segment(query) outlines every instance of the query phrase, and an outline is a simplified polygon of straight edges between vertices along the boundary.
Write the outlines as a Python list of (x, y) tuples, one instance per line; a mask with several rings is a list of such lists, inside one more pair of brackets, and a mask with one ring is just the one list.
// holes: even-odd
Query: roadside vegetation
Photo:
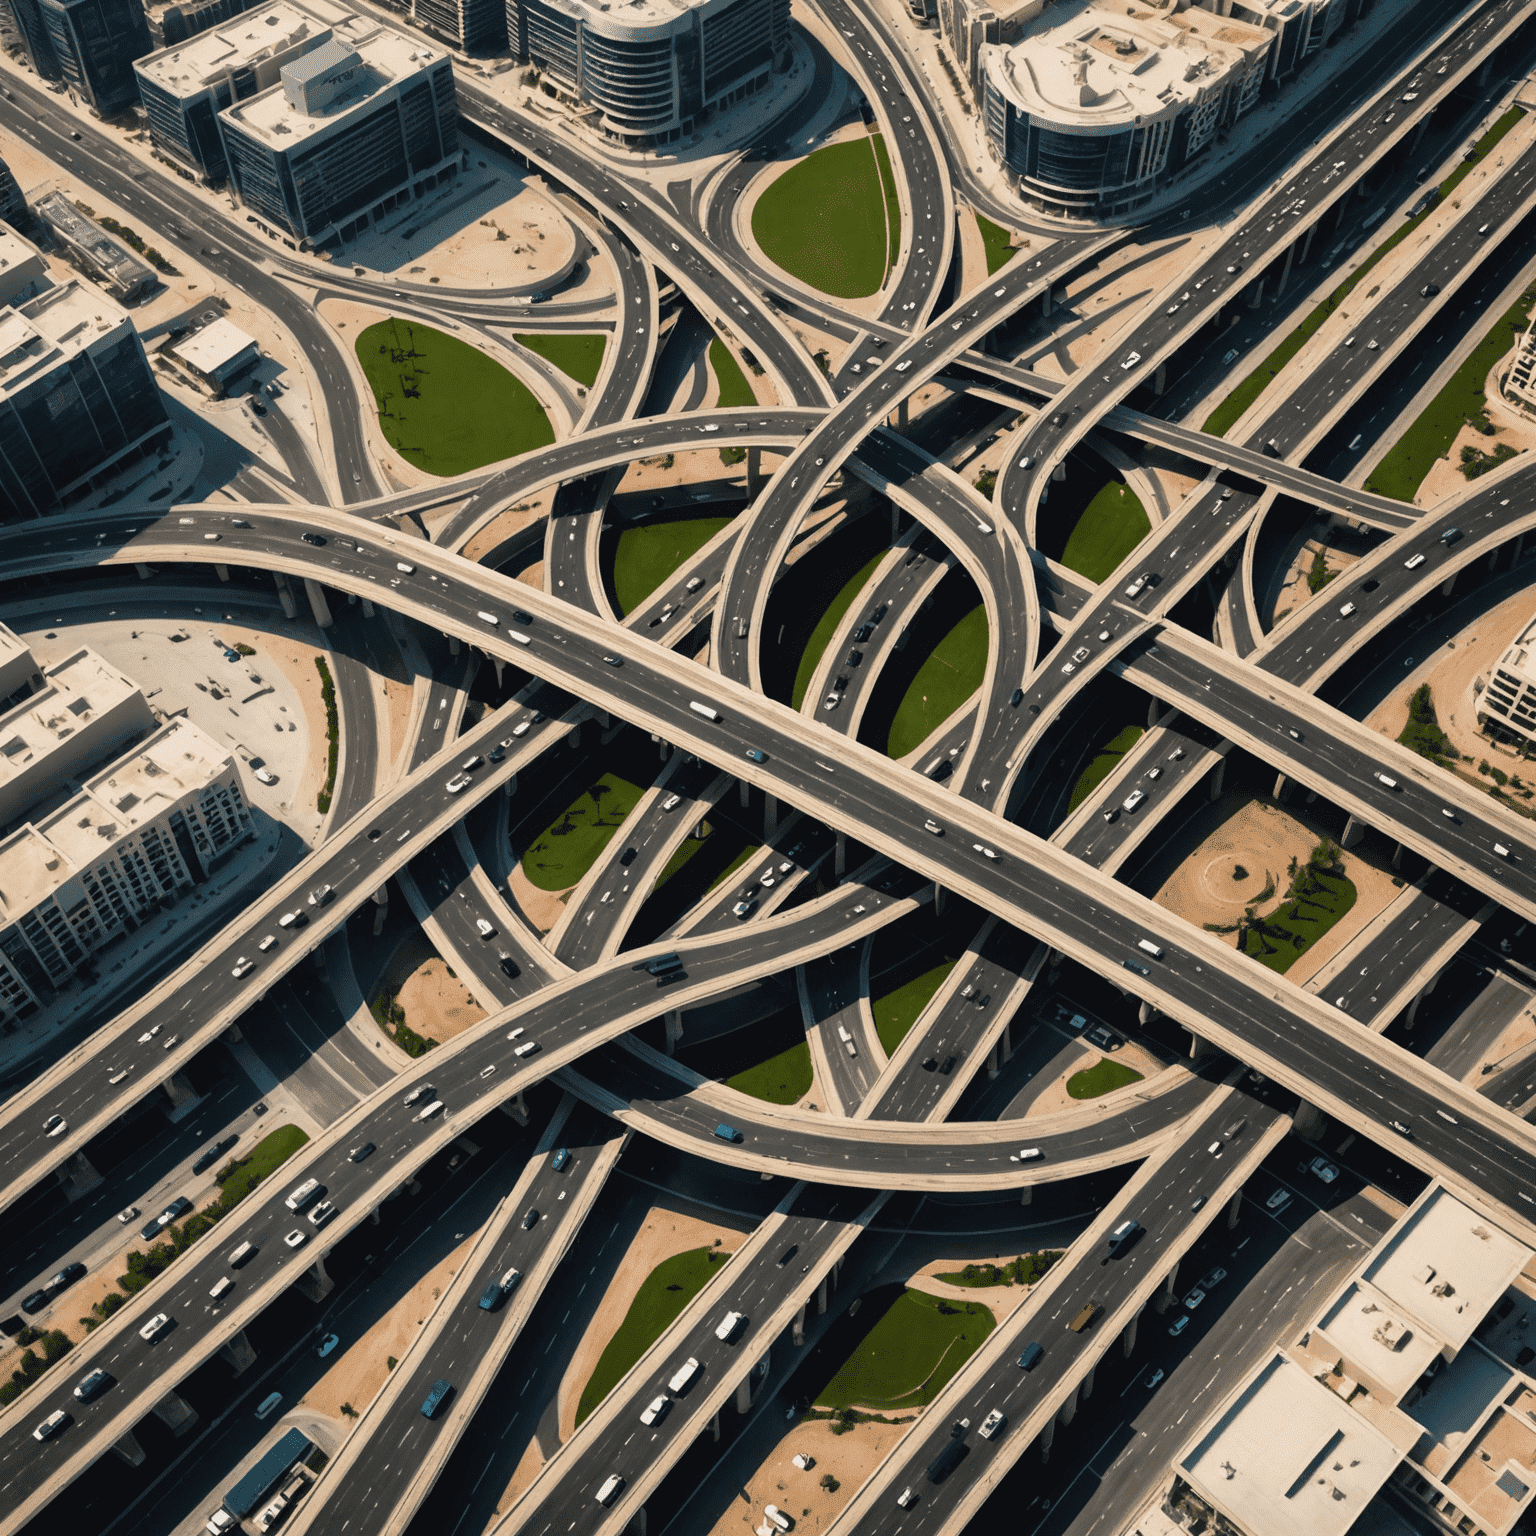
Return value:
[(1011, 260), (1015, 252), (1011, 242), (1011, 233), (979, 213), (975, 213), (974, 217), (985, 248), (988, 276), (993, 275)]
[(1114, 769), (1144, 733), (1141, 727), (1127, 724), (1106, 742), (1080, 774), (1073, 788), (1069, 803), (1069, 812), (1076, 809)]
[(887, 1055), (892, 1055), (950, 974), (958, 960), (951, 957), (909, 979), (883, 995), (871, 995), (871, 1005), (878, 1037)]
[(1150, 531), (1150, 521), (1139, 498), (1121, 481), (1112, 481), (1102, 487), (1082, 513), (1068, 538), (1061, 557), (1062, 564), (1096, 584), (1105, 581)]
[(960, 1271), (939, 1273), (936, 1278), (952, 1285), (976, 1288), (987, 1288), (996, 1286), (1031, 1285), (1042, 1279), (1062, 1256), (1061, 1250), (1046, 1250), (1033, 1254), (1020, 1256), (1000, 1266), (992, 1262), (968, 1263)]
[(1277, 972), (1284, 973), (1304, 951), (1325, 934), (1354, 906), (1357, 894), (1355, 884), (1347, 878), (1341, 849), (1326, 837), (1313, 848), (1304, 864), (1292, 857), (1288, 869), (1287, 897), (1275, 911), (1261, 917), (1257, 907), (1274, 893), (1274, 882), (1271, 878), (1259, 899), (1249, 904), (1240, 920), (1230, 924), (1205, 923), (1206, 930), (1216, 933), (1236, 933), (1238, 950)]
[(339, 757), (339, 718), (334, 683), (325, 657), (316, 656), (315, 660), (320, 679), (322, 700), (326, 715), (327, 729), (327, 773), (323, 787), (317, 796), (317, 807), (322, 815), (328, 813), (332, 804)]
[(1066, 1086), (1069, 1097), (1078, 1100), (1088, 1100), (1101, 1097), (1122, 1087), (1143, 1080), (1143, 1073), (1108, 1057), (1102, 1057), (1093, 1066), (1073, 1074), (1068, 1080)]
[(607, 337), (602, 334), (537, 333), (514, 333), (514, 340), (544, 359), (583, 386), (590, 388), (596, 381), (601, 369)]
[(521, 861), (524, 874), (537, 889), (554, 892), (563, 891), (578, 884), (605, 850), (612, 837), (634, 809), (644, 792), (642, 787), (611, 772), (606, 773), (579, 796), (525, 851)]
[(989, 631), (985, 608), (979, 604), (965, 615), (941, 638), (919, 668), (893, 717), (887, 744), (888, 756), (898, 759), (919, 746), (931, 732), (965, 703), (980, 688), (985, 674), (989, 643)]
[(813, 1067), (808, 1042), (802, 1040), (780, 1053), (725, 1080), (727, 1086), (754, 1098), (771, 1104), (786, 1105), (795, 1103), (812, 1087)]
[(613, 558), (613, 583), (615, 598), (623, 616), (633, 612), (730, 522), (731, 518), (714, 516), (648, 522), (624, 528), (619, 534)]
[(801, 707), (806, 691), (824, 653), (845, 613), (888, 552), (882, 549), (876, 553), (846, 581), (829, 605), (813, 630), (802, 653), (792, 693), (792, 704), (797, 709)]

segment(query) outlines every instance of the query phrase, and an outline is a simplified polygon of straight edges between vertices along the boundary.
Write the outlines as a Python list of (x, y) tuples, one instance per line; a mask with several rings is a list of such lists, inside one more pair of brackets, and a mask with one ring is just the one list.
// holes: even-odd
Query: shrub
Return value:
[(339, 720), (334, 686), (328, 666), (324, 658), (317, 655), (315, 659), (321, 681), (322, 697), (326, 711), (328, 742), (328, 759), (327, 776), (324, 787), (317, 797), (317, 806), (322, 814), (329, 811), (332, 801), (338, 764), (339, 746)]

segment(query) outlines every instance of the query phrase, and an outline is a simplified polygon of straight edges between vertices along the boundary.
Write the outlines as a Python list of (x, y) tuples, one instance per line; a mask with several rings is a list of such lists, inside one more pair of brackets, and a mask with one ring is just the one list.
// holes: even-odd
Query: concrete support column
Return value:
[(1192, 1063), (1197, 1063), (1206, 1059), (1214, 1049), (1210, 1042), (1203, 1037), (1192, 1033), (1189, 1054), (1189, 1058)]
[(1293, 1129), (1295, 1133), (1309, 1140), (1314, 1140), (1322, 1134), (1326, 1123), (1326, 1118), (1322, 1111), (1315, 1106), (1302, 1100), (1293, 1116)]
[(82, 1151), (77, 1151), (57, 1170), (56, 1177), (64, 1189), (67, 1201), (73, 1202), (102, 1182), (103, 1177)]
[(643, 1505), (632, 1519), (628, 1528), (628, 1536), (647, 1536), (648, 1529), (647, 1512)]
[(1122, 1350), (1123, 1358), (1129, 1358), (1134, 1350), (1137, 1338), (1139, 1321), (1142, 1309), (1138, 1309), (1122, 1334)]
[(1141, 1001), (1138, 1012), (1139, 1021), (1144, 1027), (1150, 1025), (1157, 1016), (1159, 1012), (1156, 1006), (1146, 1001)]
[(143, 1464), (146, 1459), (146, 1455), (131, 1429), (113, 1443), (111, 1450), (130, 1467), (137, 1467)]
[(846, 836), (843, 832), (839, 831), (836, 836), (834, 856), (834, 874), (839, 877), (846, 873), (847, 853)]
[(318, 1303), (334, 1288), (334, 1282), (327, 1273), (323, 1257), (314, 1262), (297, 1282), (297, 1288), (311, 1300)]
[(1056, 1416), (1056, 1420), (1064, 1427), (1071, 1424), (1077, 1411), (1079, 1392), (1075, 1387), (1063, 1403)]
[(900, 533), (900, 508), (893, 502), (890, 507), (890, 543), (893, 545), (897, 543)]
[(1308, 260), (1312, 243), (1319, 227), (1316, 222), (1308, 228), (1302, 242), (1300, 260), (1304, 263)]
[(1210, 800), (1214, 801), (1219, 798), (1223, 791), (1225, 771), (1227, 761), (1226, 757), (1222, 757), (1212, 771), (1209, 779), (1208, 794)]
[(1042, 1464), (1048, 1462), (1050, 1451), (1053, 1445), (1056, 1425), (1056, 1420), (1054, 1415), (1043, 1429), (1037, 1441), (1040, 1453)]
[[(376, 616), (374, 607), (368, 598), (364, 597), (361, 600), (362, 609), (364, 617), (368, 619), (372, 619)], [(498, 660), (497, 667), (498, 682), (500, 677), (500, 670), (501, 664)]]
[(670, 1009), (665, 1016), (665, 1039), (666, 1053), (669, 1057), (674, 1054), (676, 1042), (684, 1037), (681, 1009)]
[(1147, 730), (1149, 731), (1156, 727), (1162, 711), (1160, 701), (1154, 698), (1149, 698), (1147, 713)]
[(778, 803), (776, 795), (766, 794), (764, 805), (764, 834), (765, 840), (771, 839), (776, 833), (778, 822)]
[(505, 782), (503, 786), (503, 792), (509, 799), (516, 794), (518, 782), (518, 777), (517, 773), (513, 773)]
[(1041, 295), (1041, 313), (1042, 317), (1049, 317), (1052, 312), (1052, 292), (1048, 285)]
[(747, 1414), (751, 1409), (758, 1385), (767, 1378), (767, 1368), (772, 1354), (766, 1354), (743, 1378), (738, 1385), (736, 1393), (736, 1409), (739, 1414)]
[(819, 1283), (816, 1290), (817, 1316), (825, 1315), (828, 1309), (828, 1280), (824, 1277)]
[(1002, 1059), (1005, 1063), (1010, 1060), (1013, 1053), (1011, 1037), (1011, 1019), (1005, 1024), (1001, 1038), (1001, 1047)]
[(989, 1080), (995, 1080), (999, 1073), (999, 1052), (995, 1042), (988, 1052), (986, 1063), (986, 1072)]
[(1090, 1367), (1083, 1379), (1078, 1395), (1081, 1402), (1086, 1402), (1091, 1398), (1095, 1381), (1096, 1365)]
[(230, 579), (229, 568), (227, 564), (221, 563), (215, 563), (215, 571), (218, 580), (223, 583), (227, 583)]
[(1265, 285), (1265, 280), (1260, 280), (1255, 286), (1248, 300), (1248, 308), (1257, 309), (1262, 302)]
[(714, 1442), (718, 1443), (721, 1438), (721, 1417), (719, 1412), (717, 1411), (710, 1421), (709, 1428), (712, 1433)]
[(1162, 1288), (1161, 1294), (1165, 1301), (1174, 1299), (1176, 1293), (1179, 1264), (1176, 1260), (1171, 1267)]
[(1525, 534), (1523, 532), (1515, 538), (1511, 559), (1511, 566), (1517, 563), (1521, 557)]
[(1400, 841), (1394, 845), (1394, 849), (1391, 860), (1391, 867), (1400, 870), (1404, 853), (1404, 848)]
[(459, 639), (456, 635), (448, 634), (446, 638), (448, 642), (450, 656), (457, 657), (461, 652), (461, 643)]
[(1350, 849), (1358, 843), (1366, 829), (1366, 825), (1351, 814), (1347, 820), (1340, 841), (1341, 849)]
[(279, 572), (274, 574), (274, 581), (285, 617), (292, 619), (296, 617), (297, 613), (296, 603), (287, 576)]
[(256, 1361), (257, 1355), (250, 1343), (246, 1331), (242, 1330), (229, 1338), (219, 1351), (223, 1357), (232, 1367), (236, 1375), (241, 1374)]
[(791, 1331), (792, 1343), (801, 1347), (805, 1341), (805, 1324), (807, 1312), (806, 1304), (802, 1304), (794, 1318)]
[(1440, 593), (1444, 596), (1450, 596), (1455, 586), (1456, 578), (1456, 573), (1452, 572), (1440, 586)]
[(1277, 295), (1283, 291), (1290, 274), (1295, 251), (1294, 243), (1287, 250), (1284, 265), (1277, 283)]
[(570, 750), (578, 750), (580, 746), (582, 731), (581, 723), (579, 722), (573, 725), (566, 738), (567, 745)]
[(757, 447), (749, 447), (747, 451), (747, 489), (749, 498), (755, 498), (761, 486), (761, 449)]
[[(1053, 481), (1060, 482), (1065, 480), (1066, 476), (1065, 463), (1057, 465), (1053, 470), (1051, 477)], [(1041, 501), (1045, 499), (1042, 493)]]
[(1156, 369), (1152, 383), (1154, 395), (1162, 395), (1166, 389), (1167, 369), (1166, 363), (1160, 363)]
[(1435, 983), (1433, 981), (1417, 993), (1407, 1009), (1405, 1017), (1405, 1028), (1412, 1029), (1416, 1023), (1416, 1018), (1420, 1005), (1433, 989)]
[(903, 397), (899, 403), (897, 410), (896, 430), (903, 435), (907, 434), (909, 423), (909, 398)]
[[(155, 572), (155, 566), (142, 562), (136, 562), (134, 568), (140, 580), (148, 580)], [(139, 1454), (142, 1461), (143, 1454), (140, 1450)]]
[[(499, 657), (492, 657), (498, 688), (502, 687), (505, 664), (504, 660)], [(365, 617), (373, 616), (365, 599)]]
[(1242, 1201), (1242, 1191), (1238, 1190), (1233, 1196), (1227, 1207), (1227, 1224), (1228, 1230), (1235, 1229), (1240, 1216)]
[(1286, 791), (1288, 784), (1287, 776), (1283, 773), (1278, 773), (1272, 792), (1272, 796), (1277, 802), (1282, 800)]
[(514, 1098), (503, 1105), (504, 1111), (522, 1125), (526, 1126), (528, 1122), (528, 1115), (523, 1092), (519, 1091)]
[(750, 784), (744, 780), (738, 780), (739, 802), (740, 809), (748, 809), (750, 802)]
[(330, 612), (324, 592), (319, 583), (309, 578), (304, 578), (304, 585), (316, 624), (322, 629), (332, 627), (334, 620)]
[(933, 897), (933, 912), (936, 917), (944, 915), (947, 904), (946, 891), (936, 880), (934, 884)]
[(170, 1100), (173, 1109), (178, 1109), (185, 1103), (198, 1097), (196, 1091), (183, 1074), (177, 1073), (161, 1083), (161, 1087)]
[(157, 1402), (152, 1410), (153, 1414), (170, 1429), (174, 1437), (181, 1438), (199, 1422), (199, 1415), (186, 1401), (173, 1391)]
[(1033, 1196), (1033, 1185), (1025, 1185), (1022, 1190), (1020, 1202), (1021, 1206), (1028, 1206), (1032, 1204)]

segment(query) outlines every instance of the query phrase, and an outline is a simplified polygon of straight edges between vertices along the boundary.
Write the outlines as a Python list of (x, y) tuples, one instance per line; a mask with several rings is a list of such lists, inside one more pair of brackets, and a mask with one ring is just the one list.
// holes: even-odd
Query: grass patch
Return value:
[(1097, 1098), (1142, 1079), (1144, 1074), (1108, 1057), (1102, 1057), (1095, 1065), (1071, 1075), (1066, 1085), (1070, 1098), (1081, 1100)]
[(988, 653), (989, 634), (985, 608), (980, 604), (962, 617), (936, 645), (919, 668), (893, 718), (887, 744), (887, 755), (898, 759), (918, 746), (931, 732), (979, 689), (984, 677)]
[(743, 849), (718, 875), (708, 888), (708, 892), (712, 892), (730, 881), (741, 869), (755, 858), (761, 850), (762, 845), (756, 844)]
[[(756, 397), (736, 358), (718, 337), (711, 342), (709, 350), (709, 363), (718, 384), (718, 408), (749, 407), (757, 404)], [(740, 454), (744, 455), (744, 450), (735, 450)]]
[[(1434, 210), (1429, 209), (1413, 218), (1403, 220), (1398, 229), (1353, 273), (1346, 277), (1227, 397), (1206, 420), (1203, 430), (1221, 436), (1232, 427), (1293, 357), (1362, 280), (1377, 265)], [(1478, 142), (1469, 158), (1458, 165), (1438, 187), (1443, 202), (1480, 159), (1486, 156), (1524, 114), (1523, 108), (1511, 107)]]
[(1011, 243), (1011, 233), (979, 213), (973, 214), (984, 245), (988, 276), (993, 275), (1011, 260), (1015, 253)]
[(888, 552), (881, 549), (847, 581), (834, 598), (811, 634), (801, 658), (792, 693), (792, 706), (799, 709), (820, 660), (848, 608)]
[(726, 1079), (726, 1085), (744, 1094), (772, 1104), (785, 1105), (794, 1103), (810, 1089), (813, 1079), (813, 1071), (808, 1042), (800, 1041), (782, 1053)]
[(1096, 584), (1105, 581), (1150, 531), (1150, 521), (1138, 497), (1123, 483), (1113, 480), (1101, 488), (1079, 518), (1068, 539), (1062, 555), (1062, 564)]
[(258, 1142), (246, 1156), (231, 1161), (215, 1177), (221, 1188), (221, 1204), (227, 1209), (231, 1208), (310, 1140), (308, 1134), (300, 1127), (290, 1125), (277, 1128)]
[(41, 1358), (33, 1348), (27, 1347), (21, 1357), (17, 1368), (13, 1369), (10, 1379), (0, 1385), (0, 1405), (8, 1404), (16, 1398), (54, 1363), (73, 1348), (73, 1342), (59, 1329), (44, 1331), (25, 1327), (17, 1336), (20, 1342), (29, 1346), (40, 1342), (43, 1352)]
[(882, 134), (873, 134), (871, 138), (885, 200), (885, 215), (887, 227), (887, 251), (886, 272), (890, 271), (896, 263), (899, 254), (901, 239), (901, 213), (896, 181), (887, 146)]
[(991, 1262), (967, 1263), (961, 1271), (940, 1273), (935, 1278), (953, 1285), (975, 1288), (1020, 1284), (1031, 1285), (1043, 1278), (1063, 1254), (1058, 1250), (1047, 1250), (1035, 1254), (1021, 1255), (1001, 1266)]
[[(1475, 348), (1399, 440), (1373, 468), (1366, 482), (1366, 489), (1409, 503), (1434, 463), (1449, 452), (1463, 425), (1470, 423), (1490, 432), (1493, 428), (1486, 414), (1485, 383), (1490, 372), (1526, 329), (1536, 291), (1536, 286), (1528, 290), (1492, 325)], [(1472, 444), (1462, 451), (1463, 475), (1470, 480), (1516, 452), (1509, 444), (1500, 444), (1495, 455), (1480, 454)]]
[(824, 146), (791, 166), (765, 189), (753, 209), (752, 226), (755, 239), (772, 262), (823, 293), (842, 298), (866, 297), (880, 289), (899, 241), (899, 209), (895, 203), (894, 181), (880, 136), (876, 135)]
[(668, 1258), (658, 1265), (643, 1282), (622, 1323), (603, 1352), (582, 1393), (575, 1420), (579, 1426), (729, 1258), (729, 1253), (700, 1247)]
[(1130, 725), (1123, 728), (1098, 750), (1096, 755), (1079, 776), (1073, 788), (1069, 803), (1069, 812), (1075, 810), (1115, 768), (1123, 757), (1139, 739), (1143, 732), (1141, 727)]
[(953, 969), (957, 961), (948, 959), (904, 983), (885, 995), (870, 999), (878, 1037), (888, 1056), (893, 1055), (905, 1036)]
[(1459, 751), (1440, 728), (1430, 685), (1424, 682), (1415, 690), (1409, 701), (1407, 723), (1397, 739), (1399, 743), (1441, 766), (1460, 760)]
[(527, 334), (514, 333), (514, 340), (550, 363), (583, 386), (592, 387), (600, 373), (607, 337), (603, 334), (534, 333)]
[(318, 655), (315, 659), (320, 678), (322, 698), (326, 713), (328, 749), (327, 776), (323, 787), (317, 796), (317, 807), (322, 815), (328, 812), (332, 803), (339, 756), (339, 718), (334, 686), (330, 671), (324, 658)]
[(628, 615), (645, 602), (654, 591), (732, 521), (723, 517), (701, 517), (652, 523), (626, 528), (620, 533), (614, 555), (613, 586), (621, 614)]
[(404, 1008), (398, 1003), (398, 993), (381, 989), (369, 1002), (369, 1010), (379, 1027), (388, 1035), (412, 1058), (418, 1058), (440, 1043), (435, 1038), (423, 1036), (409, 1026)]
[(375, 399), (380, 427), (392, 447), (414, 466), (438, 477), (455, 475), (553, 443), (554, 429), (536, 397), (520, 380), (478, 348), (421, 323), (393, 318), (365, 328), (356, 338), (356, 352)]
[(1249, 925), (1244, 936), (1243, 951), (1276, 972), (1285, 972), (1308, 945), (1322, 936), (1353, 907), (1357, 893), (1354, 884), (1341, 873), (1312, 871), (1312, 890), (1306, 895), (1288, 900), (1270, 915)]
[(706, 820), (701, 825), (702, 837), (697, 837), (690, 833), (673, 853), (663, 867), (652, 888), (652, 894), (660, 889), (691, 860), (713, 833), (714, 829), (711, 823)]
[(907, 1409), (928, 1405), (996, 1326), (991, 1311), (979, 1303), (953, 1303), (913, 1290), (905, 1290), (877, 1321), (813, 1401), (818, 1407), (836, 1410), (856, 1405), (876, 1409)]
[(639, 786), (612, 773), (605, 773), (532, 843), (522, 856), (523, 871), (538, 890), (561, 891), (577, 884), (597, 860), (645, 791)]

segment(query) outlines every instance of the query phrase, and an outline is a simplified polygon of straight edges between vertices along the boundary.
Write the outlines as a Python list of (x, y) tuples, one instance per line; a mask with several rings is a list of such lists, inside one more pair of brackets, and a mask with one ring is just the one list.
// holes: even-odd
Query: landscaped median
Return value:
[(1102, 487), (1082, 513), (1068, 538), (1061, 557), (1061, 564), (1096, 584), (1104, 582), (1150, 531), (1150, 521), (1140, 500), (1123, 482), (1111, 481)]
[(521, 862), (522, 872), (537, 889), (550, 892), (565, 891), (577, 885), (601, 856), (613, 836), (645, 793), (641, 786), (607, 772), (577, 798), (524, 852)]
[[(1223, 401), (1204, 423), (1203, 431), (1223, 437), (1374, 267), (1421, 225), (1434, 209), (1429, 206), (1402, 225), (1376, 248), (1360, 267), (1346, 277)], [(1466, 159), (1439, 184), (1436, 205), (1448, 198), (1459, 184), (1525, 114), (1523, 108), (1511, 107), (1482, 136)]]

